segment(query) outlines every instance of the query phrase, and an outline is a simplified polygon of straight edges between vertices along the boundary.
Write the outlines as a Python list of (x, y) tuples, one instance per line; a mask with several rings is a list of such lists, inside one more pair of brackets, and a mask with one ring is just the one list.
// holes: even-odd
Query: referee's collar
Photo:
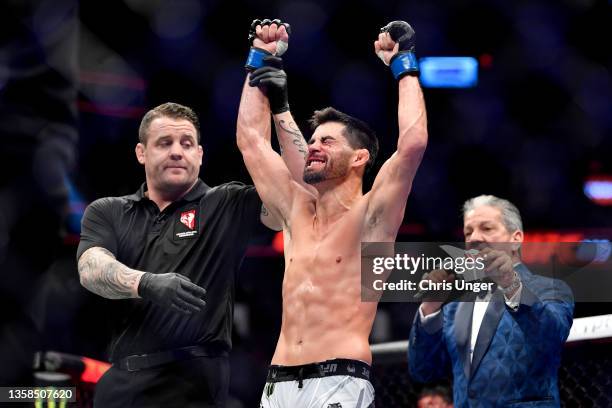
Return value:
[[(188, 201), (186, 202), (194, 201), (199, 199), (207, 193), (211, 188), (199, 178), (198, 179), (195, 184), (190, 191), (178, 200), (176, 201)], [(148, 188), (145, 181), (141, 186), (137, 192), (126, 197), (129, 201), (137, 202), (141, 201), (143, 198), (147, 198), (145, 194)]]

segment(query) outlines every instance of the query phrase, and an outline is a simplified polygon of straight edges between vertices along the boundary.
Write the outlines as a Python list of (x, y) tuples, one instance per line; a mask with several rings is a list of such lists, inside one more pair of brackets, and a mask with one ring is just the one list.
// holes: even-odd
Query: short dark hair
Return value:
[(438, 396), (442, 398), (446, 404), (452, 404), (453, 402), (452, 391), (450, 387), (442, 384), (437, 385), (429, 386), (424, 387), (420, 393), (419, 392), (418, 400), (425, 397), (430, 396)]
[(144, 144), (146, 144), (148, 130), (152, 121), (160, 117), (166, 117), (174, 119), (184, 119), (192, 123), (196, 131), (198, 144), (200, 141), (200, 130), (198, 117), (192, 109), (186, 106), (171, 102), (167, 102), (156, 107), (150, 110), (144, 115), (139, 128), (139, 141)]
[(368, 150), (370, 156), (365, 168), (364, 174), (368, 172), (372, 167), (376, 159), (379, 149), (379, 143), (375, 133), (365, 122), (330, 107), (315, 111), (309, 122), (313, 130), (324, 123), (331, 122), (338, 122), (346, 126), (343, 133), (352, 148), (357, 149), (364, 148)]

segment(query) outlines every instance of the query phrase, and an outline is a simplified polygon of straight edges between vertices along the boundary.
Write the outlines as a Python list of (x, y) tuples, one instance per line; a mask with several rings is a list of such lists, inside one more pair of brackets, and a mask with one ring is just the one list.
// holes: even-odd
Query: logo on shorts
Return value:
[(339, 403), (332, 403), (327, 406), (327, 408), (342, 408), (342, 405)]
[(320, 371), (324, 374), (331, 374), (336, 372), (337, 368), (337, 364), (333, 363), (327, 363), (329, 364), (320, 365)]
[(275, 385), (275, 383), (267, 383), (265, 386), (264, 391), (267, 398), (270, 398), (274, 391)]
[(347, 372), (351, 373), (355, 373), (356, 369), (354, 365), (353, 364), (349, 364), (347, 367)]
[(194, 230), (195, 227), (196, 211), (197, 210), (193, 209), (188, 211), (182, 212), (180, 218), (180, 222), (187, 226), (190, 230)]

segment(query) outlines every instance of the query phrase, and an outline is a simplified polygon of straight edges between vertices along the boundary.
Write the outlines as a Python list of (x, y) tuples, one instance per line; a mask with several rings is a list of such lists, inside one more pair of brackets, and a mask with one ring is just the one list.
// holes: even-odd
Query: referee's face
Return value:
[(202, 162), (203, 152), (202, 148), (197, 141), (197, 132), (192, 123), (184, 119), (176, 119), (165, 117), (160, 117), (153, 120), (150, 125), (147, 134), (146, 144), (139, 143), (136, 148), (137, 160), (145, 166), (145, 170), (148, 188), (153, 189), (165, 195), (182, 194), (189, 190), (197, 180)]

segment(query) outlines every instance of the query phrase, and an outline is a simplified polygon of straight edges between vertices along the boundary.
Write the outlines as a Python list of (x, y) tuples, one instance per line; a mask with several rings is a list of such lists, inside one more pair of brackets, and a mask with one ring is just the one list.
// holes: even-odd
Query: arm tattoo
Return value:
[(297, 148), (297, 150), (301, 153), (306, 157), (307, 153), (306, 143), (301, 132), (297, 126), (294, 122), (289, 122), (288, 124), (283, 120), (279, 120), (279, 127), (293, 137), (292, 142)]
[(265, 217), (269, 215), (269, 213), (265, 206), (262, 205), (261, 210), (261, 215)]
[(119, 299), (134, 298), (134, 287), (142, 272), (131, 269), (116, 260), (112, 253), (105, 249), (97, 246), (86, 251), (80, 258), (78, 262), (78, 268), (82, 285), (92, 292), (109, 299)]

